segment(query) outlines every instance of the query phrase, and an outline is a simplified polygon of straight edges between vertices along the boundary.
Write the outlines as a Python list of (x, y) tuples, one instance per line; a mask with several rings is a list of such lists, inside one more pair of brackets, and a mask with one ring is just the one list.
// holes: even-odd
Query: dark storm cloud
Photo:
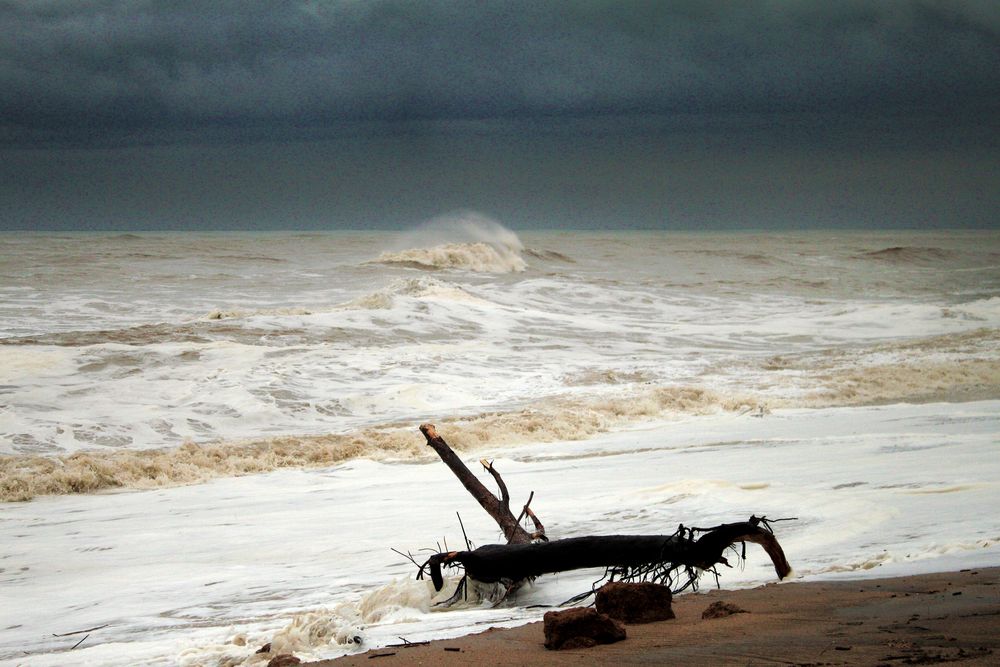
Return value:
[(3, 2), (0, 6), (0, 116), (7, 143), (24, 143), (47, 138), (80, 141), (109, 133), (199, 132), (218, 127), (277, 136), (303, 128), (327, 128), (355, 120), (379, 121), (584, 116), (618, 114), (688, 114), (811, 113), (879, 116), (960, 114), (987, 117), (1000, 111), (1000, 2), (835, 2), (716, 3), (526, 2), (139, 2)]

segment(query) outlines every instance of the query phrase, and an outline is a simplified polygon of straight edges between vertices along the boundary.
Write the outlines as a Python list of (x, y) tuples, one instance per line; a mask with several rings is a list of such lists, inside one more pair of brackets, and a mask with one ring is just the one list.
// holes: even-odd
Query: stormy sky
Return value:
[(478, 210), (513, 228), (797, 229), (822, 227), (997, 228), (1000, 199), (1000, 4), (995, 1), (850, 2), (431, 2), (362, 0), (297, 2), (191, 2), (0, 0), (0, 229), (315, 229), (408, 227), (453, 210)]

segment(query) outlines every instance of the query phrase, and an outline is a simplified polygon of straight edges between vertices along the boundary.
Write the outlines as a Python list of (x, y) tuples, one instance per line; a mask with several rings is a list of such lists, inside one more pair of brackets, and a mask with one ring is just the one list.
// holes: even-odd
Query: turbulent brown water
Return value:
[(107, 488), (170, 485), (286, 467), (316, 466), (358, 457), (409, 461), (425, 456), (414, 426), (422, 421), (449, 421), (456, 446), (467, 448), (577, 439), (647, 420), (725, 411), (762, 413), (772, 409), (1000, 398), (1000, 236), (984, 232), (913, 233), (687, 234), (655, 233), (514, 233), (479, 217), (425, 228), (414, 233), (33, 235), (0, 235), (0, 498), (10, 500)]

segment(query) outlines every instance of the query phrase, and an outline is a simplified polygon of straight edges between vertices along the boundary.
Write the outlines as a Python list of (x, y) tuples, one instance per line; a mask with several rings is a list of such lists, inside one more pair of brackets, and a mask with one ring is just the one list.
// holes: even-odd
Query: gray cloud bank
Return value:
[(332, 132), (358, 121), (375, 123), (580, 118), (620, 115), (695, 115), (814, 114), (854, 118), (945, 117), (992, 125), (1000, 109), (1000, 2), (501, 2), (491, 3), (380, 1), (251, 2), (27, 1), (0, 1), (0, 142), (9, 146), (51, 142), (94, 144), (112, 137), (153, 137), (174, 133), (244, 132), (264, 138), (284, 138), (314, 131)]

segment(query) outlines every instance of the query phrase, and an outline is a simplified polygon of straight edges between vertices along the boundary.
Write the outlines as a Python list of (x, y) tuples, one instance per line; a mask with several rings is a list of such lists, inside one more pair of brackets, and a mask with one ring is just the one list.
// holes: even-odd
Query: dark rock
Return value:
[(594, 608), (577, 608), (548, 612), (544, 616), (545, 648), (553, 650), (580, 648), (587, 648), (600, 644), (614, 643), (625, 639), (626, 634), (624, 625), (604, 614), (599, 613)]
[(626, 624), (639, 624), (674, 619), (675, 615), (671, 607), (672, 596), (669, 588), (660, 584), (648, 583), (633, 583), (613, 582), (605, 585), (596, 592), (596, 610)]
[(271, 652), (271, 642), (264, 644), (261, 648), (256, 651), (256, 654), (269, 653)]
[(702, 619), (714, 619), (721, 618), (741, 613), (750, 613), (732, 604), (721, 601), (715, 601), (702, 614)]
[(292, 667), (301, 663), (301, 659), (290, 654), (281, 654), (271, 659), (267, 664), (267, 667)]

